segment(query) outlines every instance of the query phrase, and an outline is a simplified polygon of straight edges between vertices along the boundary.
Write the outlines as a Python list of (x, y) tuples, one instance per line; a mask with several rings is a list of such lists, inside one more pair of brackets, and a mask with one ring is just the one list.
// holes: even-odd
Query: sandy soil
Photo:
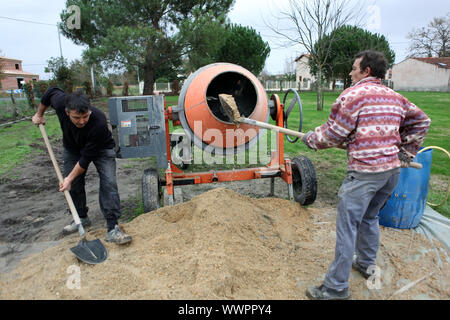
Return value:
[[(0, 299), (305, 299), (305, 288), (321, 281), (333, 256), (335, 235), (334, 230), (335, 213), (312, 208), (306, 209), (282, 199), (273, 198), (257, 199), (244, 196), (224, 188), (216, 188), (194, 198), (190, 201), (142, 215), (121, 227), (134, 236), (131, 244), (124, 246), (106, 244), (110, 256), (104, 263), (94, 266), (80, 263), (68, 249), (78, 243), (77, 236), (69, 236), (57, 245), (27, 258), (12, 272), (2, 275)], [(369, 283), (354, 270), (349, 278), (353, 299), (449, 299), (448, 282), (448, 263), (439, 244), (434, 244), (413, 231), (382, 228), (382, 243), (377, 262), (382, 272), (378, 290), (376, 281)], [(402, 293), (394, 294), (397, 290), (425, 276), (424, 280)], [(102, 238), (104, 233), (98, 229), (90, 232), (88, 238)]]

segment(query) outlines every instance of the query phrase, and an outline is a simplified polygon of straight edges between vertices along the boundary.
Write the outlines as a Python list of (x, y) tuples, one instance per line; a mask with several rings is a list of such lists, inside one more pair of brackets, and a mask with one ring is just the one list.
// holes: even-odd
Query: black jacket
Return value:
[(107, 120), (105, 114), (100, 110), (92, 106), (90, 108), (92, 112), (86, 125), (82, 128), (77, 128), (71, 121), (65, 111), (66, 97), (67, 94), (62, 90), (52, 85), (44, 94), (41, 99), (41, 103), (45, 106), (54, 108), (58, 117), (63, 134), (63, 144), (65, 148), (72, 152), (80, 155), (79, 164), (83, 169), (87, 169), (90, 162), (98, 156), (98, 152), (103, 149), (110, 149), (114, 148), (115, 144), (107, 124)]

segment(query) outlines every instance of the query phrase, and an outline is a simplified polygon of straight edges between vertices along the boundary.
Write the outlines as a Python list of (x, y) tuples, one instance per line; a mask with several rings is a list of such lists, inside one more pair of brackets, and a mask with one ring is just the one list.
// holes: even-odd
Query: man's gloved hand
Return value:
[(398, 157), (401, 162), (401, 167), (404, 168), (408, 168), (409, 166), (409, 164), (412, 160), (412, 158), (405, 153), (401, 151), (398, 153)]
[(308, 131), (301, 139), (301, 140), (308, 148), (313, 149), (308, 143), (308, 141), (307, 141), (309, 136), (314, 132), (312, 131)]

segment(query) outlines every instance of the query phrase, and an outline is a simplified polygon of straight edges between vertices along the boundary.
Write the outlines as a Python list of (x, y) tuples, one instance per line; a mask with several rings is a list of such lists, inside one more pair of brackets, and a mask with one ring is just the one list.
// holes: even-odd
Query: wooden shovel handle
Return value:
[[(59, 168), (55, 157), (46, 132), (44, 125), (40, 124), (39, 127), (43, 137), (49, 154), (52, 162), (59, 181), (61, 183), (63, 183), (63, 177)], [(74, 221), (76, 225), (81, 225), (81, 222), (74, 204), (72, 199), (68, 190), (65, 190), (64, 193), (66, 199), (73, 217)]]
[(410, 162), (409, 164), (409, 168), (410, 167), (417, 169), (422, 169), (423, 165), (422, 167), (422, 164), (415, 162)]
[(292, 130), (277, 126), (247, 118), (243, 118), (239, 119), (239, 122), (264, 128), (272, 130), (277, 132), (281, 132), (290, 135), (302, 138), (305, 134), (301, 132)]

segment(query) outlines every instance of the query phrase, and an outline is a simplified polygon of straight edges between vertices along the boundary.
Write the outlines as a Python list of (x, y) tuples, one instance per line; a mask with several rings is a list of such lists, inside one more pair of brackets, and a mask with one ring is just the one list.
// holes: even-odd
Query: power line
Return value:
[(41, 22), (37, 22), (28, 20), (13, 18), (8, 17), (0, 16), (0, 18), (11, 20), (22, 22), (24, 22), (38, 24), (52, 26), (57, 26), (57, 24), (50, 24)]
[(58, 34), (58, 39), (59, 43), (60, 51), (61, 58), (63, 58), (61, 42), (60, 35), (60, 29), (58, 26), (58, 24), (51, 24), (40, 22), (33, 21), (22, 19), (13, 18), (9, 17), (0, 16), (0, 18), (5, 19), (21, 22), (37, 24), (50, 26), (55, 27), (57, 28)]

